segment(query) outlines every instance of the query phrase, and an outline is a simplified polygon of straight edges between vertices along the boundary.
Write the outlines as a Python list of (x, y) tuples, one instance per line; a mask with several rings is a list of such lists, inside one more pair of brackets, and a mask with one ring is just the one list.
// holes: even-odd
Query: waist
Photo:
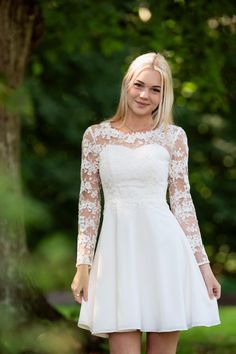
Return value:
[(104, 207), (111, 205), (121, 205), (119, 206), (132, 205), (142, 206), (151, 205), (153, 206), (158, 205), (164, 205), (168, 207), (170, 207), (169, 206), (166, 199), (162, 197), (149, 197), (151, 196), (145, 197), (138, 197), (138, 198), (134, 196), (124, 197), (117, 197), (111, 196), (113, 197), (106, 197), (104, 203)]

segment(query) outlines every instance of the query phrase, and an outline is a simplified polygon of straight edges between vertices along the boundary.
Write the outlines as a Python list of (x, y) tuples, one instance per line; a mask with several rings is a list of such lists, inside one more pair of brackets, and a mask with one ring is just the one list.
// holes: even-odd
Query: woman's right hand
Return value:
[[(89, 266), (86, 264), (79, 264), (81, 265), (77, 266), (77, 271), (73, 279), (71, 286), (72, 291), (76, 302), (77, 302), (81, 304), (82, 302), (82, 296), (85, 301), (89, 300), (88, 299), (88, 291), (89, 271)], [(82, 294), (81, 292), (82, 290)]]

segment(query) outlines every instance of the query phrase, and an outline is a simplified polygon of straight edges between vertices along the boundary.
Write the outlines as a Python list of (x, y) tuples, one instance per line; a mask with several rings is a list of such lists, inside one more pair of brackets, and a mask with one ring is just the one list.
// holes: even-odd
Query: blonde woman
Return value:
[[(81, 184), (79, 203), (79, 217), (77, 263), (77, 270), (71, 286), (76, 301), (81, 304), (78, 326), (91, 331), (93, 335), (109, 339), (110, 354), (141, 354), (141, 333), (146, 332), (146, 354), (175, 354), (180, 332), (195, 326), (212, 326), (220, 324), (217, 300), (220, 298), (220, 285), (212, 272), (202, 240), (194, 205), (191, 197), (188, 175), (188, 143), (186, 134), (183, 128), (174, 124), (172, 116), (173, 94), (172, 80), (170, 68), (163, 55), (159, 53), (147, 53), (136, 58), (130, 65), (122, 83), (120, 100), (116, 114), (111, 118), (90, 126), (84, 132), (82, 143)], [(95, 253), (95, 248), (101, 213), (101, 191), (104, 196), (103, 219)]]

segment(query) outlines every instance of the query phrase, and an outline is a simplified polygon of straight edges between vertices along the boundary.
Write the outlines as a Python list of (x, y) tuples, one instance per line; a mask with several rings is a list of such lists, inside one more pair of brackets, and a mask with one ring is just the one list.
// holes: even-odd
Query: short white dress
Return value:
[[(80, 328), (86, 329), (96, 336), (108, 338), (110, 332), (123, 332), (137, 330), (144, 332), (163, 332), (189, 329), (195, 326), (212, 326), (220, 324), (217, 298), (210, 299), (199, 265), (209, 262), (202, 240), (195, 209), (191, 196), (188, 174), (188, 142), (184, 128), (171, 123), (165, 127), (163, 122), (157, 129), (141, 132), (126, 133), (112, 127), (109, 119), (100, 123), (89, 126), (84, 132), (82, 144), (81, 179), (79, 202), (79, 226), (77, 254), (77, 264), (90, 264), (88, 291), (88, 301), (82, 300), (78, 324)], [(103, 217), (99, 235), (98, 231), (101, 217), (101, 191), (104, 197)]]

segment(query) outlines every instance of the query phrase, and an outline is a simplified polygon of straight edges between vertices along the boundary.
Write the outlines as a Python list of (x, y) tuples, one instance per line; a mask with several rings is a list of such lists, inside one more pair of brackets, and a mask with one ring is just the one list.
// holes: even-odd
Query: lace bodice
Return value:
[[(78, 212), (78, 227), (77, 260), (76, 265), (83, 264), (87, 264), (91, 267), (93, 260), (101, 214), (101, 189), (103, 189), (105, 200), (121, 198), (128, 200), (130, 204), (135, 203), (142, 203), (142, 198), (151, 195), (158, 198), (166, 199), (166, 190), (169, 194), (170, 208), (183, 230), (189, 242), (197, 262), (199, 265), (204, 264), (209, 262), (202, 240), (195, 209), (190, 192), (190, 187), (188, 173), (188, 157), (189, 153), (187, 137), (184, 129), (171, 123), (165, 132), (163, 124), (154, 130), (143, 132), (126, 133), (112, 127), (109, 121), (104, 121), (99, 124), (95, 124), (90, 126), (85, 130), (82, 141), (81, 178)], [(168, 156), (167, 174), (163, 173), (157, 169), (153, 169), (153, 176), (152, 171), (148, 170), (147, 177), (150, 182), (146, 191), (139, 187), (132, 193), (128, 196), (124, 195), (125, 188), (116, 188), (115, 183), (109, 175), (107, 163), (105, 155), (111, 146), (126, 148), (128, 153), (128, 151), (146, 146), (157, 147), (166, 158)], [(119, 176), (119, 170), (117, 169), (116, 177), (118, 181), (123, 179), (123, 184), (127, 184), (130, 178), (129, 187), (136, 184), (135, 178), (131, 179), (129, 174), (136, 167), (137, 182), (139, 177), (139, 170), (144, 171), (145, 166), (132, 165), (132, 157), (129, 165)], [(115, 163), (119, 166), (119, 158), (117, 157)], [(148, 158), (153, 156), (146, 151)], [(159, 169), (161, 169), (162, 161), (160, 161)], [(155, 159), (149, 163), (155, 164)], [(122, 158), (122, 154), (116, 155)], [(142, 193), (138, 196), (140, 189)], [(145, 159), (141, 161), (144, 163)]]

